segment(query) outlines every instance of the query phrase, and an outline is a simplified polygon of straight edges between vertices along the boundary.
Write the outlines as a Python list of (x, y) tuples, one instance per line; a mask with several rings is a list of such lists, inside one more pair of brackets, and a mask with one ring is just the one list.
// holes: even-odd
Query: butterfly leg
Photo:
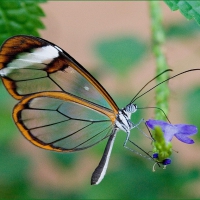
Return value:
[(133, 124), (132, 123), (132, 128), (130, 129), (136, 128), (145, 136), (150, 139), (153, 140), (152, 137), (148, 136), (145, 132), (140, 129), (139, 126), (142, 122), (143, 122), (146, 126), (145, 121), (143, 118), (138, 122), (139, 123), (135, 125)]
[[(137, 124), (133, 124), (130, 120), (129, 122), (131, 123), (131, 127), (129, 131), (127, 131), (127, 136), (123, 146), (126, 148), (128, 148), (126, 145), (129, 139), (130, 135), (130, 130), (136, 128), (138, 128), (139, 125), (143, 122), (144, 122), (144, 119), (141, 119)], [(141, 129), (139, 129), (139, 130), (140, 130)], [(146, 134), (145, 133), (145, 135), (146, 135)]]
[[(138, 155), (139, 155), (148, 159), (152, 159), (152, 157), (146, 152), (141, 148), (130, 140), (129, 139), (130, 135), (130, 131), (127, 131), (127, 136), (125, 141), (123, 145), (124, 147), (125, 148), (133, 152)], [(146, 156), (132, 149), (127, 146), (126, 146), (128, 141), (132, 143), (134, 145), (139, 149), (145, 153), (146, 154), (148, 155)], [(144, 119), (141, 119), (138, 124), (132, 124), (132, 128), (130, 129), (136, 128), (147, 137), (151, 139), (152, 141), (152, 138), (150, 137), (145, 133), (138, 127), (143, 121), (144, 123)]]
[(134, 128), (137, 128), (144, 136), (153, 141), (154, 139), (153, 140), (152, 136), (150, 132), (150, 136), (148, 135), (137, 126)]
[[(150, 154), (145, 151), (140, 147), (136, 144), (134, 143), (130, 140), (129, 139), (130, 133), (131, 132), (127, 133), (127, 137), (126, 140), (123, 145), (124, 147), (125, 148), (129, 150), (137, 155), (138, 155), (150, 160), (152, 160), (154, 159), (150, 156), (152, 155), (148, 155)], [(132, 149), (127, 146), (126, 145), (128, 141), (130, 142), (139, 149), (147, 155), (144, 155), (140, 153), (135, 150)]]

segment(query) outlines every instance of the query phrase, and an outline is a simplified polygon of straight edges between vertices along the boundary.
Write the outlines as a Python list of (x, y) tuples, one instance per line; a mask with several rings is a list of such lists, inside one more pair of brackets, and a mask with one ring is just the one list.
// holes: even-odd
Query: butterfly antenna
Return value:
[(171, 123), (165, 112), (160, 108), (159, 107), (155, 107), (151, 106), (153, 107), (148, 107), (136, 108), (139, 109), (148, 109), (149, 108), (158, 109), (162, 112), (169, 123)]
[(133, 98), (130, 103), (133, 103), (137, 97), (146, 86), (153, 81), (158, 77), (165, 73), (169, 71), (174, 71), (172, 69), (168, 69), (164, 71), (159, 74), (145, 84), (138, 92)]
[[(158, 77), (158, 76), (162, 74), (162, 73), (158, 75), (153, 79), (148, 82), (136, 95), (131, 101), (130, 103), (132, 103), (137, 99), (141, 97), (155, 88), (161, 84), (168, 81), (169, 80), (174, 78), (180, 75), (184, 74), (188, 72), (195, 71), (199, 71), (200, 69), (196, 68), (198, 69), (192, 69), (184, 71), (173, 76), (168, 78), (165, 80), (157, 84), (153, 87), (142, 94), (138, 96), (138, 95), (143, 88), (153, 80)], [(166, 71), (162, 72), (165, 73), (167, 71), (166, 69)], [(169, 71), (170, 71), (172, 70), (167, 70)]]

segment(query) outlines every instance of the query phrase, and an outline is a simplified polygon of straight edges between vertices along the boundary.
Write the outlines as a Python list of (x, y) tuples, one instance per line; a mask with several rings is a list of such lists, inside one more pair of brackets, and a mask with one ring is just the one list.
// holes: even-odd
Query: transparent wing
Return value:
[(72, 57), (57, 46), (41, 38), (31, 36), (19, 35), (20, 36), (15, 36), (5, 41), (0, 50), (0, 75), (6, 88), (13, 97), (19, 100), (28, 95), (48, 91), (62, 91), (74, 95), (83, 99), (110, 109), (117, 113), (118, 111), (118, 107), (110, 96), (97, 80), (95, 79), (76, 61)]
[(15, 107), (13, 113), (13, 117), (16, 124), (24, 136), (35, 145), (45, 149), (57, 151), (73, 151), (82, 150), (91, 146), (99, 142), (110, 135), (114, 126), (115, 114), (108, 109), (103, 107), (94, 105), (89, 102), (62, 92), (42, 92), (23, 98)]

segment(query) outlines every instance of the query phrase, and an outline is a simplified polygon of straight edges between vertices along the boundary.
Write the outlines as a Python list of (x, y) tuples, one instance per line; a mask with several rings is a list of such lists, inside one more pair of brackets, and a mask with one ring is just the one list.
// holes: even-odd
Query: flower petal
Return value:
[(168, 126), (169, 123), (159, 120), (156, 120), (150, 119), (146, 121), (146, 123), (148, 126), (149, 127), (152, 129), (154, 129), (155, 126), (161, 126), (159, 127)]
[(170, 142), (174, 136), (177, 130), (177, 128), (170, 124), (167, 125), (169, 126), (166, 126), (163, 128), (164, 136), (166, 142)]
[(198, 130), (197, 131), (197, 127), (193, 125), (181, 124), (176, 124), (178, 125), (173, 125), (179, 130), (177, 131), (179, 135), (180, 134), (187, 135), (187, 136), (196, 134)]
[(162, 131), (163, 131), (165, 140), (166, 142), (170, 142), (174, 136), (179, 140), (185, 143), (189, 144), (193, 144), (194, 142), (193, 140), (188, 137), (188, 136), (196, 134), (198, 130), (197, 131), (197, 127), (193, 125), (181, 124), (173, 125), (169, 123), (163, 121), (150, 119), (151, 120), (146, 121), (146, 125), (150, 128), (153, 129), (157, 126), (161, 127)]
[(161, 127), (162, 130), (164, 134), (165, 140), (166, 142), (170, 142), (172, 139), (177, 130), (176, 127), (175, 127), (169, 123), (163, 121), (150, 119), (151, 120), (146, 121), (147, 126), (152, 129), (153, 129), (157, 126)]
[(195, 141), (190, 138), (182, 134), (175, 134), (175, 137), (179, 140), (185, 143), (189, 144), (193, 144), (194, 142)]
[(176, 138), (181, 141), (188, 144), (193, 144), (194, 142), (193, 140), (186, 136), (188, 136), (193, 135), (197, 133), (197, 131), (198, 131), (196, 126), (192, 125), (180, 124), (176, 124), (178, 125), (175, 125), (177, 129), (177, 133), (175, 135)]

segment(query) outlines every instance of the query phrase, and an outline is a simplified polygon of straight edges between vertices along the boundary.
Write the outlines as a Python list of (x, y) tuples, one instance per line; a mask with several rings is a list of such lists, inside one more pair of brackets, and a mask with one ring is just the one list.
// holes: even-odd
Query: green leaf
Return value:
[(139, 38), (132, 36), (133, 37), (125, 36), (126, 37), (120, 36), (122, 37), (117, 37), (110, 39), (101, 40), (96, 46), (96, 50), (99, 57), (104, 61), (107, 66), (112, 68), (115, 71), (120, 74), (125, 74), (132, 67), (140, 61), (145, 54), (147, 49), (147, 45)]
[(46, 16), (42, 10), (39, 6), (39, 2), (44, 2), (46, 1), (27, 1), (23, 0), (25, 1), (12, 1), (12, 3), (9, 1), (1, 1), (0, 8), (0, 45), (5, 40), (13, 35), (22, 34), (32, 35), (39, 36), (38, 28), (39, 29), (44, 29), (45, 27), (43, 23), (41, 22), (40, 17)]
[[(200, 116), (200, 106), (199, 102), (200, 96), (200, 87), (197, 87), (189, 91), (188, 92), (185, 99), (185, 107), (184, 105), (185, 110), (184, 113), (186, 113), (186, 118), (188, 119), (189, 123), (193, 124), (193, 125), (197, 126), (198, 130), (200, 130), (200, 122), (199, 124)], [(200, 135), (199, 132), (196, 136), (200, 141)]]
[(190, 22), (177, 22), (179, 23), (169, 25), (165, 30), (166, 35), (169, 37), (174, 37), (178, 38), (183, 37), (188, 37), (195, 34), (196, 32), (197, 34), (200, 30), (200, 27), (193, 21), (188, 21)]
[(74, 165), (77, 157), (77, 154), (69, 153), (62, 153), (54, 152), (50, 151), (49, 154), (49, 156), (53, 159), (51, 160), (55, 160), (55, 162), (64, 166), (69, 167)]
[(4, 86), (0, 80), (0, 92), (1, 96), (0, 113), (0, 126), (1, 130), (0, 135), (0, 146), (3, 144), (7, 144), (8, 142), (14, 138), (16, 133), (20, 134), (19, 133), (16, 127), (12, 118), (12, 110), (13, 106), (16, 102), (17, 101), (12, 98), (11, 98)]
[(44, 17), (42, 16), (46, 16), (45, 15), (42, 9), (36, 4), (35, 3), (34, 1), (27, 1), (26, 3), (26, 7), (28, 11), (34, 15)]
[(183, 0), (164, 0), (166, 4), (170, 7), (170, 9), (174, 11), (179, 9), (182, 14), (189, 20), (191, 19), (195, 19), (199, 25), (200, 23), (200, 1)]
[(29, 191), (30, 185), (30, 176), (28, 176), (29, 171), (30, 167), (30, 162), (29, 158), (25, 155), (23, 153), (23, 155), (18, 152), (16, 152), (16, 148), (14, 151), (13, 145), (13, 141), (11, 140), (9, 145), (3, 144), (0, 145), (0, 159), (2, 163), (0, 166), (0, 178), (1, 176), (0, 183), (0, 198), (3, 199), (14, 199), (12, 198), (21, 199), (28, 199), (29, 194), (30, 190)]

